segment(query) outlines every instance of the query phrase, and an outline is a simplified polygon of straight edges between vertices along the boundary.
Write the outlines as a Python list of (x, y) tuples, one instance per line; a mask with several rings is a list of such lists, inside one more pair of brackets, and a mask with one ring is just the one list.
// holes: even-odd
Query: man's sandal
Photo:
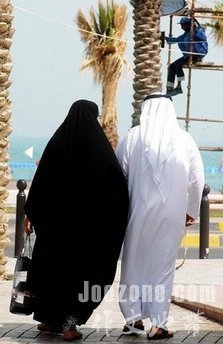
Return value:
[(122, 333), (128, 335), (140, 334), (144, 333), (144, 327), (143, 323), (138, 323), (140, 324), (134, 323), (136, 324), (126, 324), (123, 328)]
[(169, 338), (173, 337), (174, 333), (165, 329), (161, 328), (158, 328), (155, 333), (150, 330), (149, 334), (148, 332), (147, 335), (147, 339), (150, 340), (157, 340)]

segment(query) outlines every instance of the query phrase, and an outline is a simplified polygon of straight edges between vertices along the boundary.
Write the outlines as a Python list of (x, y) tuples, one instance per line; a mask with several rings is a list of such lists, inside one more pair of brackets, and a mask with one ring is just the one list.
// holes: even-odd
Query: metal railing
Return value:
[(210, 207), (208, 195), (210, 191), (210, 187), (207, 185), (205, 185), (203, 191), (201, 203), (200, 208), (200, 230), (199, 251), (199, 258), (202, 259), (206, 259), (208, 258), (209, 250), (209, 226), (210, 220), (209, 211)]
[(23, 242), (24, 234), (24, 225), (23, 227), (25, 216), (24, 207), (26, 199), (26, 195), (24, 190), (25, 190), (27, 186), (27, 182), (25, 180), (21, 179), (19, 180), (18, 180), (16, 185), (19, 191), (18, 192), (16, 200), (16, 213), (15, 234), (15, 240), (14, 253), (14, 257), (18, 257), (18, 254), (19, 256), (21, 250), (21, 246)]

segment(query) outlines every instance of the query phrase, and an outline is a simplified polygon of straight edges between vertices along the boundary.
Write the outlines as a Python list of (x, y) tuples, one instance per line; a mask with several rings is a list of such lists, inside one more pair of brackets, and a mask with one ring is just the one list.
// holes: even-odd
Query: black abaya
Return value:
[[(66, 118), (49, 141), (43, 153), (31, 185), (25, 206), (25, 213), (34, 226), (36, 237), (33, 253), (31, 280), (32, 287), (35, 298), (34, 319), (47, 324), (61, 325), (68, 316), (74, 317), (79, 325), (85, 323), (102, 300), (104, 296), (104, 292), (113, 282), (127, 223), (128, 211), (128, 194), (126, 182), (113, 150), (97, 120), (98, 108), (95, 103), (85, 100), (79, 100), (72, 105)], [(79, 298), (88, 282), (90, 292), (89, 298), (85, 303)], [(94, 295), (91, 291), (96, 290), (101, 292), (101, 297)]]

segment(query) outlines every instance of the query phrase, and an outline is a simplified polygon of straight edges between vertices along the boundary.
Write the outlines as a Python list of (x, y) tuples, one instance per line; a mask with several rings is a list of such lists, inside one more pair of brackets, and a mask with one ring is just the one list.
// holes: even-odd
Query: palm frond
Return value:
[(105, 34), (108, 27), (108, 23), (107, 10), (105, 6), (103, 5), (102, 1), (99, 0), (98, 3), (98, 17), (100, 30), (101, 34)]
[(120, 38), (123, 36), (126, 26), (128, 14), (127, 13), (127, 7), (124, 5), (121, 6), (115, 5), (114, 16), (114, 21), (115, 35)]
[(96, 31), (94, 32), (100, 35), (101, 34), (99, 26), (97, 22), (96, 15), (94, 11), (93, 7), (92, 7), (89, 12), (91, 23), (92, 26), (94, 31)]
[(77, 25), (80, 30), (79, 33), (80, 31), (81, 40), (84, 42), (88, 41), (91, 38), (92, 34), (92, 29), (89, 23), (81, 10), (79, 9), (76, 16), (76, 20), (75, 21)]
[(218, 12), (219, 12), (218, 15), (220, 18), (222, 15), (222, 18), (214, 19), (211, 22), (209, 26), (211, 27), (211, 30), (214, 37), (215, 41), (218, 45), (223, 45), (223, 2), (219, 3), (218, 3), (214, 6), (214, 10)]
[(92, 58), (90, 59), (85, 59), (81, 65), (80, 69), (83, 70), (89, 68), (93, 68), (91, 67), (95, 64), (95, 60)]
[(111, 34), (112, 34), (114, 30), (113, 31), (114, 25), (114, 3), (112, 0), (110, 4), (109, 1), (110, 0), (107, 0), (107, 14), (108, 24), (108, 28), (106, 34), (107, 36), (111, 36)]

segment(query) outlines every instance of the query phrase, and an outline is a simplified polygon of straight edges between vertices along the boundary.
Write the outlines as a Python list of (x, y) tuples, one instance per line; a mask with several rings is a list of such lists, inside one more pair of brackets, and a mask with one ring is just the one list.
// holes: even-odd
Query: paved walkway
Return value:
[[(171, 305), (168, 327), (175, 332), (174, 338), (168, 340), (154, 341), (157, 343), (180, 343), (189, 344), (200, 343), (209, 344), (216, 343), (220, 344), (223, 343), (223, 260), (204, 260), (186, 260), (182, 267), (176, 270), (175, 276), (173, 296), (173, 303)], [(121, 331), (124, 321), (119, 309), (117, 299), (117, 293), (119, 280), (120, 266), (119, 262), (114, 283), (101, 304), (95, 311), (86, 324), (80, 328), (84, 335), (82, 340), (77, 341), (79, 342), (84, 341), (89, 343), (108, 342), (119, 342), (122, 344), (127, 344), (131, 342), (148, 342), (145, 334), (134, 336), (122, 335)], [(39, 343), (44, 344), (49, 341), (60, 343), (64, 342), (61, 335), (53, 335), (46, 333), (40, 333), (36, 328), (36, 323), (31, 316), (21, 316), (11, 314), (8, 310), (12, 281), (2, 281), (0, 284), (0, 344), (14, 344), (22, 342), (27, 343)], [(15, 262), (15, 258), (10, 258), (7, 265), (9, 273), (13, 273)], [(194, 311), (189, 310), (184, 307), (191, 307)], [(148, 330), (150, 323), (145, 322)], [(221, 323), (212, 320), (217, 318)], [(176, 263), (179, 265), (180, 261)]]
[[(175, 332), (174, 338), (150, 342), (158, 344), (166, 342), (176, 344), (182, 343), (187, 344), (203, 343), (204, 344), (223, 344), (223, 259), (186, 259), (184, 263), (175, 273), (174, 287), (168, 325), (169, 328)], [(124, 320), (120, 312), (117, 299), (117, 293), (119, 281), (120, 267), (120, 262), (119, 262), (114, 283), (101, 304), (95, 311), (91, 317), (85, 325), (80, 328), (83, 334), (83, 339), (78, 341), (79, 343), (83, 341), (89, 344), (102, 342), (118, 342), (121, 344), (129, 344), (133, 342), (148, 342), (145, 334), (134, 336), (127, 336), (122, 334), (121, 330), (124, 324)], [(62, 336), (45, 333), (40, 333), (36, 328), (36, 323), (31, 316), (21, 316), (11, 314), (8, 309), (11, 293), (12, 281), (0, 281), (0, 344), (35, 343), (44, 344), (48, 342), (63, 343)], [(15, 262), (15, 258), (13, 258), (13, 247), (10, 247), (8, 252), (10, 257), (7, 266), (9, 274), (13, 274)], [(217, 229), (213, 227), (213, 234), (221, 235), (222, 230), (218, 225)], [(14, 219), (12, 214), (10, 219), (11, 223), (9, 230), (13, 231)], [(145, 323), (147, 329), (149, 329), (150, 324), (147, 320)], [(176, 266), (180, 265), (183, 260), (178, 260)], [(223, 219), (219, 219), (215, 222), (220, 223)], [(15, 192), (12, 199), (15, 203)]]

